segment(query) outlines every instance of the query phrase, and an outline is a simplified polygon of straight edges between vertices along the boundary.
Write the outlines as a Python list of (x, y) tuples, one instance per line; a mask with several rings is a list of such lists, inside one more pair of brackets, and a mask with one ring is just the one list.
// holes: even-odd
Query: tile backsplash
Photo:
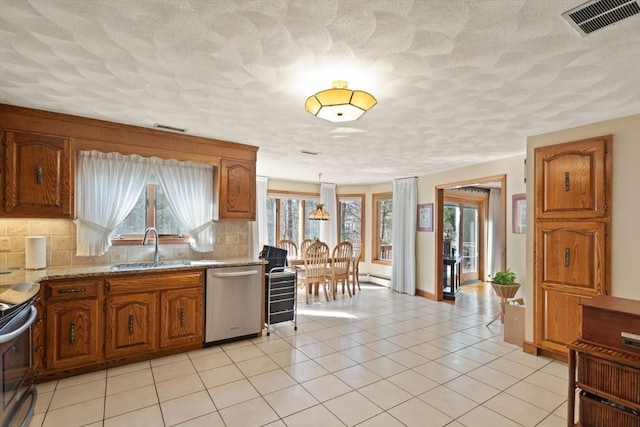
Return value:
[[(5, 243), (5, 247), (0, 246), (0, 269), (25, 268), (25, 236), (46, 236), (46, 258), (48, 267), (60, 267), (102, 265), (116, 263), (149, 261), (153, 260), (153, 245), (117, 246), (110, 247), (107, 253), (98, 257), (76, 257), (76, 227), (72, 220), (60, 219), (0, 219), (0, 238)], [(198, 259), (229, 259), (247, 256), (250, 227), (248, 222), (220, 221), (214, 223), (215, 241), (213, 252), (194, 252), (188, 244), (159, 245), (161, 260)]]

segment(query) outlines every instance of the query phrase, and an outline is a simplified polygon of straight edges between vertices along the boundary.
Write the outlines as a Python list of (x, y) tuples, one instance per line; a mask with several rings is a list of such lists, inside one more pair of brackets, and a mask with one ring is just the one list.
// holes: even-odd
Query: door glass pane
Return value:
[(464, 272), (477, 272), (478, 268), (478, 211), (476, 206), (465, 206), (463, 209), (463, 226), (462, 259), (461, 264)]
[(460, 209), (458, 204), (445, 202), (443, 210), (443, 254), (445, 258), (457, 258), (459, 256), (459, 241), (458, 234), (460, 218)]

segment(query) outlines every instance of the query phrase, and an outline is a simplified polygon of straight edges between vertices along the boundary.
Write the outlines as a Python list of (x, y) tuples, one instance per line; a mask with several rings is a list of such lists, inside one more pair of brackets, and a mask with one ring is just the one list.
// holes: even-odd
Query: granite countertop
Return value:
[(141, 268), (113, 269), (112, 265), (90, 266), (62, 267), (52, 267), (38, 270), (10, 269), (8, 274), (0, 274), (0, 292), (5, 289), (9, 288), (13, 285), (23, 283), (37, 283), (43, 280), (62, 279), (108, 275), (114, 275), (133, 274), (143, 272), (153, 272), (192, 269), (235, 267), (253, 265), (266, 264), (266, 261), (260, 259), (244, 258), (236, 258), (238, 259), (220, 260), (183, 260), (191, 262), (188, 264), (171, 264), (164, 266), (149, 268)]

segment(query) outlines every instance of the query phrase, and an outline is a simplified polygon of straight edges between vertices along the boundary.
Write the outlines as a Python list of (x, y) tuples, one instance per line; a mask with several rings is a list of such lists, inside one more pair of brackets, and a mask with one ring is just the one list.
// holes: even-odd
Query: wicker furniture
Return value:
[(496, 319), (500, 318), (502, 323), (504, 323), (504, 307), (508, 300), (515, 297), (519, 288), (520, 288), (520, 284), (508, 285), (504, 285), (492, 283), (492, 287), (497, 296), (501, 297), (501, 309), (487, 325), (488, 326), (492, 324)]
[(640, 332), (640, 301), (630, 300), (606, 296), (600, 296), (582, 304), (583, 324), (580, 338), (569, 345), (569, 372), (567, 425), (574, 427), (576, 389), (580, 398), (578, 426), (595, 426), (640, 427), (640, 352), (633, 344), (630, 346), (620, 339), (621, 333), (626, 331), (634, 333)]

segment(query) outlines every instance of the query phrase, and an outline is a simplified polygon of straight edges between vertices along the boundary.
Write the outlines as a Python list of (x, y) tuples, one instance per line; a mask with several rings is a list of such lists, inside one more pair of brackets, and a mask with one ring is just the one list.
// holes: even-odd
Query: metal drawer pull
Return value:
[(567, 267), (569, 266), (570, 260), (570, 252), (569, 248), (565, 248), (564, 251), (564, 266)]
[(41, 165), (39, 164), (37, 164), (35, 170), (35, 177), (37, 185), (41, 185), (42, 184), (43, 174), (43, 170)]
[(84, 287), (80, 287), (82, 288), (76, 288), (62, 289), (58, 290), (58, 293), (61, 294), (75, 293), (86, 292), (86, 288)]
[(184, 327), (185, 323), (185, 310), (184, 308), (180, 308), (179, 312), (179, 316), (180, 326), (183, 327)]
[(129, 334), (133, 334), (134, 332), (134, 317), (133, 315), (129, 315), (128, 320), (128, 326)]
[(72, 321), (72, 323), (70, 323), (69, 332), (69, 338), (70, 344), (75, 344), (75, 340), (76, 336), (75, 331), (75, 325)]
[(566, 192), (570, 191), (570, 176), (569, 172), (565, 172), (564, 177), (564, 189)]

